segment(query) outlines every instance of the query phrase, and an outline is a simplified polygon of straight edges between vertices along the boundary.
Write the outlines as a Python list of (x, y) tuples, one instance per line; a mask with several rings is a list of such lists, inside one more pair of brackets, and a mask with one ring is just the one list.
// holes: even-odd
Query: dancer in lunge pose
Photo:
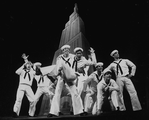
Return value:
[(74, 70), (70, 67), (72, 67), (72, 63), (74, 59), (74, 55), (70, 53), (70, 47), (69, 45), (65, 45), (61, 47), (63, 54), (59, 55), (56, 62), (57, 79), (58, 79), (55, 91), (55, 94), (52, 100), (51, 107), (50, 111), (49, 112), (48, 117), (57, 116), (61, 115), (62, 113), (60, 111), (60, 98), (64, 83), (68, 85), (68, 89), (71, 95), (72, 102), (73, 112), (74, 115), (78, 115), (83, 113), (83, 107), (81, 99), (79, 95), (78, 94), (76, 86), (74, 83), (74, 82), (77, 78), (77, 75), (76, 75)]

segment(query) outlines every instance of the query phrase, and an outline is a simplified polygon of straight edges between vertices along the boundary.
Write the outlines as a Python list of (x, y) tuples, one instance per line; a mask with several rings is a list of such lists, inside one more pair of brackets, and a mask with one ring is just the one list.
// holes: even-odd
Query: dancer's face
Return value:
[(31, 64), (29, 63), (26, 64), (26, 69), (30, 70), (31, 68)]
[(111, 78), (111, 74), (112, 73), (108, 72), (104, 74), (104, 79), (107, 84), (108, 84)]
[(36, 69), (40, 69), (40, 65), (36, 65)]
[(97, 66), (96, 69), (98, 72), (102, 72), (103, 70), (103, 66)]
[(69, 48), (64, 48), (63, 51), (64, 56), (68, 56), (70, 51)]
[(119, 59), (119, 53), (117, 52), (116, 53), (115, 52), (113, 56), (114, 58), (115, 59)]
[(83, 54), (82, 51), (78, 51), (76, 52), (76, 56), (79, 60), (81, 58)]

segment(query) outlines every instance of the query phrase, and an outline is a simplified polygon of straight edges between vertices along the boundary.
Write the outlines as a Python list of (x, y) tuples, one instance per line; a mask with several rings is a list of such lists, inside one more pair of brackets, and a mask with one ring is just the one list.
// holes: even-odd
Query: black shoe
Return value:
[(59, 116), (64, 115), (62, 112), (59, 112)]
[(70, 112), (70, 115), (74, 115), (73, 112)]
[(87, 112), (83, 112), (78, 115), (83, 116), (85, 116), (89, 114)]
[(87, 114), (88, 116), (88, 112), (84, 112), (85, 117)]
[(34, 115), (34, 117), (38, 117), (38, 115)]
[(118, 106), (113, 112), (118, 113), (120, 112), (120, 110)]
[(19, 117), (15, 112), (13, 112), (12, 117), (16, 118)]
[(116, 111), (120, 111), (120, 108), (118, 106)]
[(55, 115), (50, 113), (46, 116), (49, 117), (58, 117)]

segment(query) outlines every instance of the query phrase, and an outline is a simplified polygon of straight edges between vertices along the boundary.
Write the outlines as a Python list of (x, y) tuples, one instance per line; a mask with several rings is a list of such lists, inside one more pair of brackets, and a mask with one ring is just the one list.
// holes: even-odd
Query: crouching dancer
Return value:
[(103, 103), (107, 101), (107, 99), (110, 103), (112, 109), (113, 108), (112, 110), (117, 110), (115, 111), (119, 110), (118, 101), (118, 97), (117, 95), (119, 88), (115, 81), (116, 80), (111, 79), (111, 71), (106, 69), (105, 69), (103, 73), (104, 73), (103, 78), (98, 84), (97, 87), (97, 115), (98, 115), (103, 112), (102, 109)]

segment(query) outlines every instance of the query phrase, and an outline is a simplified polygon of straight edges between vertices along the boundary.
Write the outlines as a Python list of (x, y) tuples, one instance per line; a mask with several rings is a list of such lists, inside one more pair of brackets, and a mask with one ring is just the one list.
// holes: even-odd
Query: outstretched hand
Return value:
[(91, 46), (89, 50), (91, 52), (89, 53), (94, 53), (95, 50), (94, 50)]
[(22, 56), (23, 59), (26, 59), (30, 56), (28, 55), (27, 57), (25, 53), (23, 53)]
[(133, 75), (129, 74), (125, 77), (128, 77), (129, 79), (133, 77)]

